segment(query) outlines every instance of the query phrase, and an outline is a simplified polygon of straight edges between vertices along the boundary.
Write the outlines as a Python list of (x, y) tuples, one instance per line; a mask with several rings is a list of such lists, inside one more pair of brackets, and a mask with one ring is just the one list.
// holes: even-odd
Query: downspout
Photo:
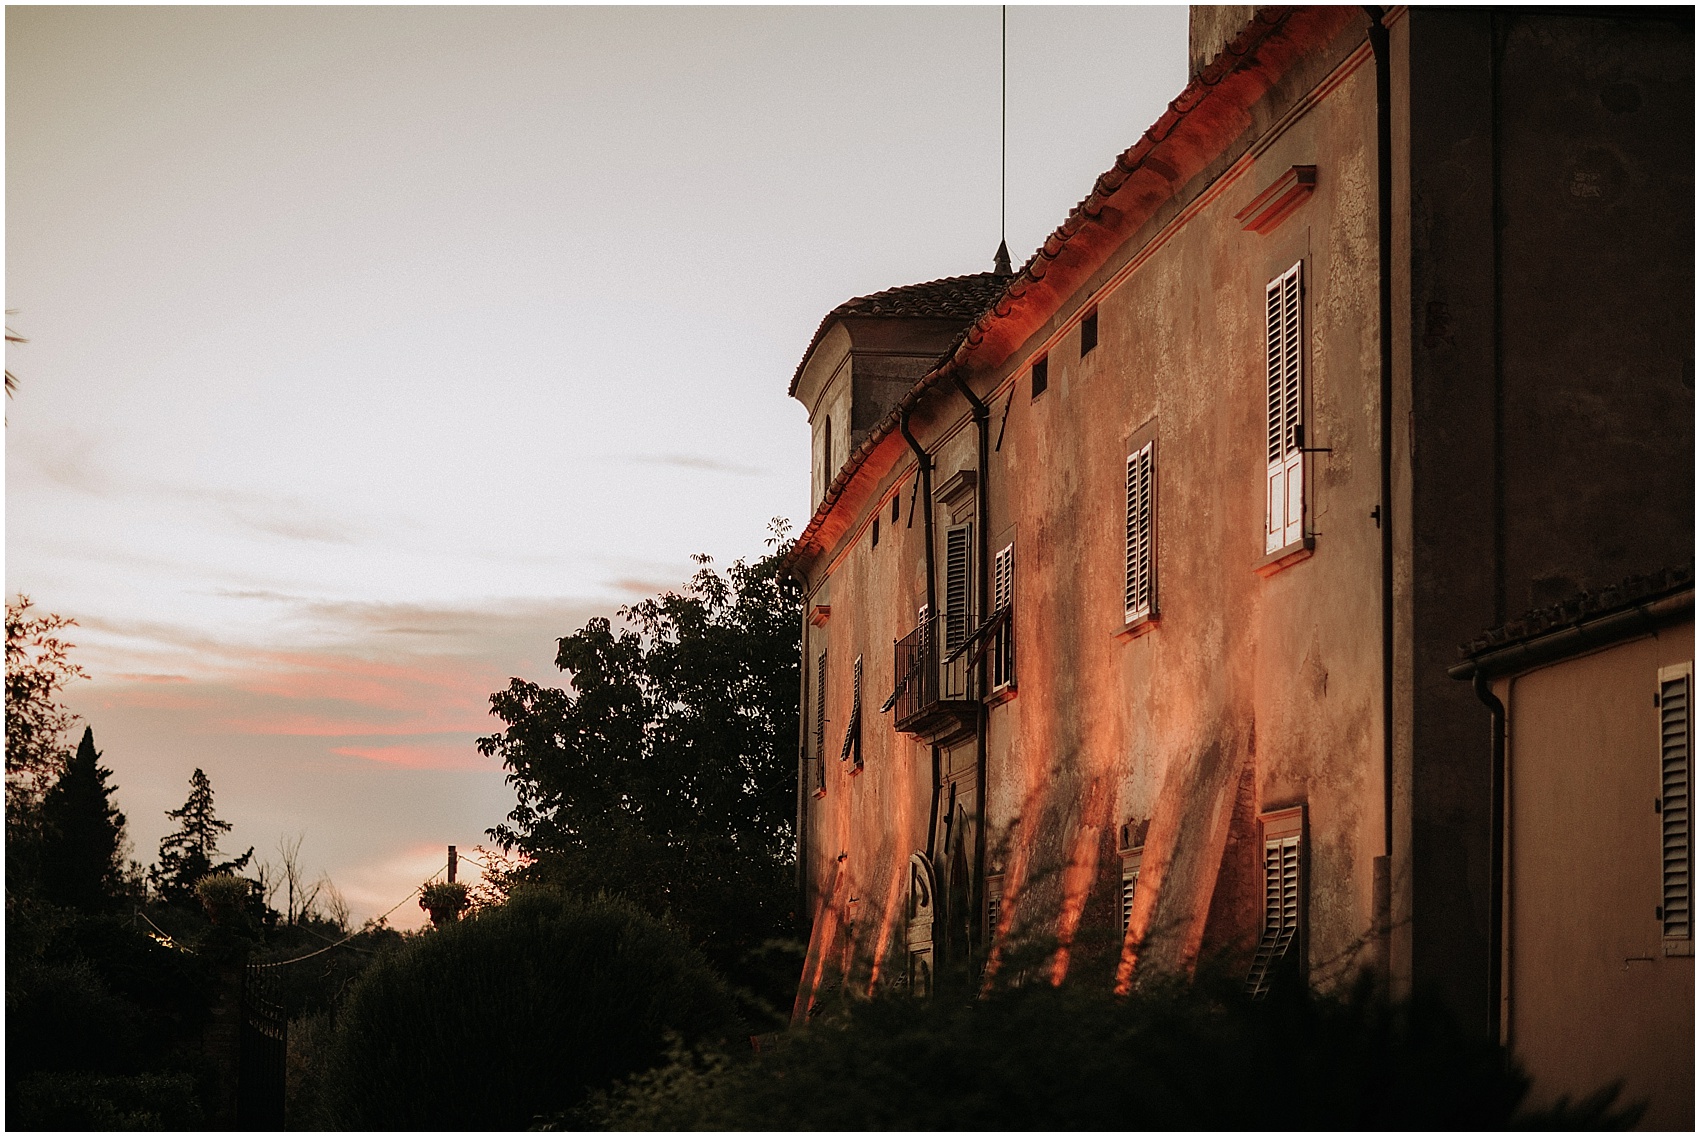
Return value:
[[(990, 618), (989, 460), (989, 408), (973, 391), (954, 368), (950, 374), (954, 384), (969, 403), (977, 429), (977, 473), (978, 581), (977, 596), (980, 622)], [(970, 884), (970, 912), (981, 912), (986, 850), (985, 806), (987, 787), (989, 709), (984, 698), (987, 689), (988, 653), (982, 649), (978, 664), (976, 724), (976, 784), (974, 861)], [(970, 919), (968, 937), (971, 954), (975, 947), (979, 921)]]
[(898, 429), (916, 456), (923, 498), (926, 581), (926, 597), (929, 619), (937, 615), (935, 586), (934, 513), (932, 490), (932, 463), (929, 456), (916, 440), (909, 429), (909, 409), (901, 410)]
[[(916, 457), (923, 501), (927, 612), (929, 622), (936, 617), (934, 510), (932, 490), (932, 460), (909, 430), (910, 411), (906, 407), (899, 412), (899, 430)], [(937, 745), (932, 745), (932, 769), (927, 856), (931, 858), (935, 844), (939, 798), (939, 781), (940, 759)]]
[(800, 666), (797, 803), (795, 835), (796, 843), (796, 864), (795, 883), (797, 906), (795, 919), (806, 943), (812, 932), (808, 891), (808, 744), (808, 697), (810, 673), (809, 610), (808, 582), (800, 572), (792, 569), (789, 575), (801, 585), (804, 595), (800, 613)]
[(1478, 668), (1473, 676), (1473, 687), (1478, 699), (1489, 708), (1492, 718), (1490, 747), (1491, 815), (1490, 825), (1489, 932), (1489, 1038), (1496, 1044), (1501, 1042), (1504, 925), (1503, 906), (1505, 779), (1505, 706), (1492, 691), (1486, 673)]
[(1374, 870), (1373, 892), (1377, 935), (1381, 942), (1382, 982), (1391, 990), (1392, 871), (1394, 847), (1394, 614), (1392, 529), (1390, 511), (1392, 495), (1392, 406), (1393, 384), (1392, 302), (1392, 122), (1389, 30), (1383, 22), (1385, 10), (1376, 6), (1365, 6), (1371, 22), (1368, 32), (1376, 67), (1379, 276), (1378, 307), (1380, 364), (1379, 389), (1379, 498), (1376, 517), (1379, 532), (1381, 615), (1383, 818), (1384, 852)]

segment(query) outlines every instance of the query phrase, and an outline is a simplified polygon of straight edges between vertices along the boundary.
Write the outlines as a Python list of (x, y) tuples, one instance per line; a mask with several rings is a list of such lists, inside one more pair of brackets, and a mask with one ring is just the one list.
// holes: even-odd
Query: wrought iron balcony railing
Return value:
[(957, 611), (925, 619), (914, 631), (896, 642), (894, 649), (895, 689), (885, 709), (895, 708), (895, 728), (903, 732), (926, 733), (952, 719), (965, 719), (980, 696), (979, 663), (983, 655), (991, 654), (992, 684), (997, 687), (1011, 682), (1013, 667), (1012, 627), (1007, 607), (981, 623), (972, 612)]

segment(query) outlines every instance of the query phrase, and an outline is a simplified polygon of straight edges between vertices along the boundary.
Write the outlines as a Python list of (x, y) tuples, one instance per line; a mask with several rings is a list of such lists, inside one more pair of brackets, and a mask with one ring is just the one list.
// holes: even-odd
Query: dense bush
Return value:
[(800, 1130), (1043, 1130), (1491, 1129), (1514, 1125), (1598, 1128), (1629, 1124), (1637, 1111), (1610, 1111), (1610, 1095), (1536, 1117), (1517, 1116), (1528, 1083), (1497, 1048), (1459, 1029), (1438, 1007), (1422, 1003), (1392, 1007), (1365, 994), (1337, 1001), (1290, 988), (1253, 1004), (1228, 985), (1204, 981), (1190, 987), (1165, 986), (1124, 999), (1079, 990), (1026, 987), (979, 999), (877, 998), (788, 1036), (762, 1056), (674, 1049), (672, 1062), (596, 1099), (560, 1123), (609, 1129)]
[(323, 1116), (295, 1118), (296, 1123), (358, 1129), (515, 1129), (579, 1103), (587, 1093), (661, 1061), (669, 1031), (697, 1042), (725, 1039), (738, 1029), (732, 1003), (722, 983), (678, 932), (624, 901), (521, 889), (507, 903), (414, 937), (399, 950), (374, 962), (353, 986), (339, 1014), (317, 1087), (302, 1099), (316, 1101)]
[(159, 1073), (135, 1075), (106, 1075), (81, 1072), (35, 1074), (13, 1084), (9, 1089), (6, 1122), (9, 1130), (183, 1130), (201, 1127), (203, 1116), (193, 1077), (182, 1073)]

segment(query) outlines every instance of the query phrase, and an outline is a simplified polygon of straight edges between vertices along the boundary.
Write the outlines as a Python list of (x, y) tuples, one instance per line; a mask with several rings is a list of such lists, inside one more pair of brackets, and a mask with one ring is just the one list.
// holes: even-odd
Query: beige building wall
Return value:
[(1504, 1021), (1510, 1046), (1534, 1079), (1534, 1097), (1542, 1104), (1568, 1094), (1573, 1100), (1613, 1081), (1624, 1083), (1622, 1101), (1650, 1100), (1644, 1128), (1691, 1131), (1694, 1124), (1694, 957), (1666, 954), (1658, 908), (1662, 903), (1661, 816), (1653, 809), (1661, 794), (1660, 715), (1654, 700), (1660, 668), (1693, 661), (1692, 620), (1651, 635), (1497, 682), (1494, 688), (1507, 707), (1507, 923)]

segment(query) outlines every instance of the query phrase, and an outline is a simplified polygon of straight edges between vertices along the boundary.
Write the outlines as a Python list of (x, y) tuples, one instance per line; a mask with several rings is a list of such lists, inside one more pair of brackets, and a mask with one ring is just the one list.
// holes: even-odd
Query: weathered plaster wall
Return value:
[(1659, 709), (1653, 701), (1659, 668), (1693, 661), (1692, 621), (1649, 636), (1496, 683), (1508, 713), (1508, 906), (1506, 996), (1510, 1045), (1533, 1078), (1535, 1102), (1546, 1105), (1562, 1095), (1577, 1100), (1612, 1082), (1623, 1082), (1623, 1101), (1648, 1100), (1643, 1127), (1660, 1130), (1694, 1129), (1694, 957), (1666, 957), (1657, 909), (1662, 902), (1661, 816), (1649, 807), (1660, 795)]
[(1692, 163), (1692, 28), (1657, 20), (1414, 8), (1394, 29), (1399, 231), (1395, 430), (1398, 696), (1401, 854), (1394, 863), (1396, 950), (1401, 982), (1435, 988), (1463, 1017), (1488, 1024), (1488, 717), (1467, 688), (1444, 675), (1460, 643), (1540, 602), (1692, 559)]

